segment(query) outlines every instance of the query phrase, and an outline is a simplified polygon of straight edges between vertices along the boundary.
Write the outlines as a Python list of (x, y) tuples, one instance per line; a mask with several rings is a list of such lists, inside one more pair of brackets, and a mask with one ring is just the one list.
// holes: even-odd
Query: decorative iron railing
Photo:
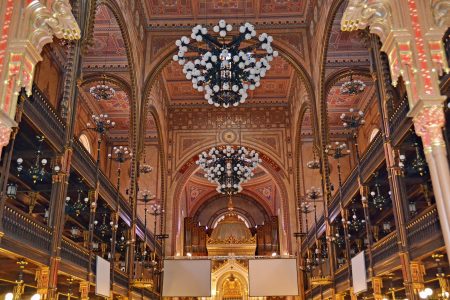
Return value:
[(48, 103), (44, 94), (34, 85), (32, 89), (32, 95), (29, 100), (24, 102), (24, 113), (43, 133), (49, 141), (51, 143), (59, 150), (63, 149), (64, 143), (65, 131), (65, 127), (64, 123), (53, 109)]
[(395, 137), (398, 133), (405, 121), (408, 121), (407, 116), (409, 109), (408, 100), (407, 96), (405, 96), (400, 103), (393, 113), (389, 120), (389, 128), (391, 137)]
[(50, 251), (52, 235), (50, 228), (44, 225), (40, 224), (25, 213), (11, 206), (7, 205), (4, 207), (3, 226), (6, 235), (18, 241), (46, 252)]
[(89, 254), (88, 250), (79, 245), (64, 237), (62, 240), (61, 245), (61, 258), (66, 261), (70, 262), (76, 265), (87, 269), (89, 264)]
[(389, 234), (374, 244), (372, 248), (372, 257), (373, 265), (384, 262), (384, 261), (398, 253), (398, 246), (397, 233), (394, 231)]
[(427, 244), (426, 242), (440, 237), (443, 246), (442, 234), (440, 226), (438, 213), (435, 205), (431, 206), (413, 219), (412, 219), (406, 227), (407, 229), (407, 234), (408, 242), (411, 248), (417, 245)]

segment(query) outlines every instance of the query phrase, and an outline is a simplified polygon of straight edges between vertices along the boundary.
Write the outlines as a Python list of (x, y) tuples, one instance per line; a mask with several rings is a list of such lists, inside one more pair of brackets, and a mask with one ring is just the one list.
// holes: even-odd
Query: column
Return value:
[(79, 285), (80, 299), (81, 300), (89, 300), (90, 283), (87, 281), (81, 281)]
[(383, 296), (382, 290), (383, 286), (383, 282), (381, 277), (372, 277), (372, 284), (374, 300), (383, 300), (384, 297)]
[(50, 263), (49, 261), (50, 269), (49, 274), (50, 279), (48, 282), (48, 293), (47, 295), (50, 300), (56, 299), (57, 295), (58, 271), (61, 259), (60, 255), (61, 249), (61, 242), (63, 234), (65, 217), (65, 198), (67, 194), (68, 180), (69, 173), (68, 172), (70, 161), (71, 151), (66, 151), (65, 155), (58, 157), (54, 165), (60, 166), (61, 170), (60, 172), (55, 172), (52, 176), (52, 188), (50, 200), (50, 204), (49, 225), (52, 229), (52, 237), (50, 253)]
[(354, 0), (349, 2), (343, 16), (341, 26), (342, 30), (355, 30), (369, 27), (370, 32), (378, 35), (382, 44), (381, 50), (387, 54), (389, 60), (392, 83), (395, 87), (400, 76), (404, 80), (407, 92), (410, 110), (409, 116), (413, 118), (416, 133), (422, 138), (426, 158), (429, 168), (440, 221), (448, 257), (450, 258), (450, 227), (448, 221), (450, 214), (450, 175), (442, 131), (445, 121), (443, 109), (443, 104), (446, 98), (440, 94), (439, 81), (439, 74), (450, 72), (443, 47), (442, 40), (445, 32), (450, 25), (450, 18), (448, 18), (448, 0), (425, 1), (417, 0), (387, 0), (368, 3), (364, 0)]
[(49, 267), (42, 267), (38, 269), (37, 268), (35, 276), (36, 280), (37, 294), (39, 294), (40, 295), (42, 300), (46, 300), (47, 298), (48, 289), (49, 283)]
[(425, 286), (424, 283), (425, 267), (423, 263), (419, 262), (412, 262), (411, 261), (410, 266), (412, 273), (412, 286), (414, 290), (415, 294), (417, 294), (422, 290), (423, 290)]
[(389, 65), (386, 56), (380, 52), (379, 40), (377, 36), (371, 34), (370, 41), (370, 47), (372, 71), (377, 74), (374, 77), (377, 89), (378, 106), (382, 120), (381, 124), (381, 128), (384, 144), (384, 148), (388, 177), (391, 192), (391, 196), (398, 243), (400, 260), (402, 265), (402, 269), (405, 289), (408, 299), (413, 300), (417, 299), (417, 295), (414, 292), (411, 285), (411, 274), (410, 265), (409, 246), (406, 228), (407, 212), (405, 212), (406, 195), (405, 188), (403, 181), (403, 171), (399, 166), (399, 153), (394, 150), (391, 143), (388, 106), (392, 101), (394, 95), (392, 89), (389, 71)]
[[(16, 136), (19, 129), (20, 128), (16, 127), (12, 130), (11, 139), (6, 150), (4, 154), (1, 168), (0, 181), (0, 188), (1, 186), (0, 195), (0, 239), (4, 235), (3, 228), (3, 222), (2, 222), (5, 205), (7, 198), (6, 193), (8, 180), (10, 172), (10, 168), (12, 157), (15, 141)], [(22, 93), (21, 93), (17, 111), (16, 114), (15, 121), (19, 124), (21, 119), (23, 110), (23, 104), (26, 100), (26, 96)]]

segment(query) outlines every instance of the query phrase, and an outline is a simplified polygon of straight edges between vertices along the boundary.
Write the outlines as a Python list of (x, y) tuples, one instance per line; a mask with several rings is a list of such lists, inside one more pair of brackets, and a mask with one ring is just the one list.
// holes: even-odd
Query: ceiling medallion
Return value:
[(241, 184), (248, 181), (254, 174), (253, 171), (259, 164), (261, 160), (258, 153), (254, 150), (249, 151), (249, 150), (242, 146), (229, 146), (215, 147), (211, 148), (208, 152), (202, 152), (196, 162), (205, 172), (205, 177), (211, 182), (217, 184), (217, 191), (220, 193), (230, 195), (238, 193), (242, 191)]
[(365, 83), (360, 80), (354, 80), (351, 74), (350, 76), (350, 80), (348, 81), (343, 83), (340, 89), (340, 93), (343, 95), (355, 95), (359, 94), (363, 92), (366, 86)]
[(97, 84), (96, 86), (92, 86), (89, 90), (90, 94), (97, 100), (109, 100), (114, 96), (116, 92), (113, 88), (106, 84), (106, 76), (103, 76), (103, 79), (101, 84)]
[(179, 62), (187, 79), (192, 81), (193, 88), (201, 92), (205, 92), (205, 100), (217, 107), (222, 106), (226, 108), (231, 105), (236, 106), (240, 103), (244, 103), (248, 96), (247, 90), (253, 90), (260, 85), (260, 81), (266, 74), (274, 57), (278, 57), (278, 52), (274, 51), (271, 44), (273, 40), (272, 36), (263, 33), (256, 38), (256, 32), (253, 25), (248, 22), (239, 27), (239, 35), (232, 37), (226, 35), (233, 30), (232, 24), (227, 24), (223, 19), (212, 29), (218, 36), (208, 35), (208, 29), (199, 24), (192, 29), (191, 39), (185, 36), (175, 42), (179, 50), (178, 54), (173, 56), (173, 60)]

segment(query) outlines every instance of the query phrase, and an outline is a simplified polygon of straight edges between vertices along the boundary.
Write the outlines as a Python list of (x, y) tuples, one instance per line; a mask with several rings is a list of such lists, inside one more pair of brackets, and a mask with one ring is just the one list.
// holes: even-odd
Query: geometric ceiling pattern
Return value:
[(291, 0), (287, 1), (283, 0), (196, 0), (190, 1), (184, 0), (180, 1), (174, 0), (142, 0), (145, 9), (145, 15), (149, 29), (168, 26), (191, 25), (195, 21), (204, 23), (213, 21), (215, 22), (222, 18), (227, 18), (227, 21), (234, 20), (256, 21), (256, 24), (260, 22), (283, 21), (302, 24), (306, 19), (310, 0)]
[[(271, 213), (275, 214), (277, 206), (277, 201), (279, 204), (279, 192), (276, 184), (270, 175), (265, 170), (258, 166), (254, 171), (254, 175), (250, 181), (242, 185), (243, 189), (242, 194), (249, 195), (264, 206), (269, 208)], [(189, 179), (184, 188), (183, 195), (184, 193), (184, 201), (186, 201), (186, 207), (189, 214), (196, 213), (192, 209), (213, 196), (217, 195), (216, 189), (216, 185), (211, 183), (205, 179), (203, 170), (197, 170)]]
[(93, 45), (88, 49), (87, 54), (83, 58), (83, 67), (88, 69), (103, 68), (127, 68), (128, 64), (125, 43), (121, 33), (119, 25), (116, 19), (108, 7), (104, 5), (97, 6), (95, 17), (93, 35)]
[(362, 42), (358, 32), (341, 31), (340, 26), (343, 15), (344, 8), (346, 7), (346, 3), (342, 3), (337, 11), (336, 16), (333, 22), (329, 39), (329, 42), (327, 50), (326, 69), (326, 75), (334, 71), (343, 67), (350, 67), (369, 68), (369, 55), (367, 47)]
[[(369, 53), (367, 48), (362, 42), (358, 32), (340, 31), (340, 25), (344, 9), (346, 6), (346, 0), (339, 8), (334, 19), (330, 35), (325, 66), (325, 76), (329, 77), (337, 71), (351, 67), (357, 68), (369, 71)], [(328, 120), (330, 130), (342, 130), (342, 123), (340, 119), (340, 115), (347, 112), (352, 108), (364, 110), (368, 102), (375, 93), (375, 87), (371, 78), (354, 75), (352, 79), (364, 81), (366, 87), (363, 93), (356, 95), (341, 95), (340, 88), (344, 82), (349, 81), (349, 76), (333, 84), (327, 96)]]
[[(294, 73), (293, 69), (287, 61), (280, 57), (276, 57), (271, 63), (271, 69), (267, 71), (266, 75), (261, 81), (261, 86), (252, 91), (248, 92), (249, 96), (246, 103), (257, 104), (255, 103), (264, 104), (287, 103), (289, 93)], [(163, 70), (163, 77), (170, 100), (170, 105), (204, 105), (208, 103), (204, 98), (204, 93), (199, 92), (192, 87), (191, 81), (187, 80), (182, 72), (182, 67), (176, 62), (170, 62)]]
[[(130, 77), (125, 43), (118, 23), (114, 15), (106, 5), (99, 5), (96, 10), (93, 31), (93, 42), (83, 57), (83, 72), (86, 74), (93, 73), (110, 74), (122, 78), (124, 82), (129, 82)], [(89, 101), (95, 112), (107, 114), (110, 120), (116, 123), (115, 127), (110, 131), (111, 138), (115, 140), (128, 140), (130, 131), (130, 106), (128, 94), (118, 86), (108, 82), (106, 83), (115, 89), (115, 94), (110, 100), (96, 100), (89, 92), (90, 87), (104, 83), (100, 77), (98, 80), (85, 85), (82, 92)], [(146, 137), (152, 137), (156, 136), (156, 126), (152, 116), (150, 114), (146, 122)]]

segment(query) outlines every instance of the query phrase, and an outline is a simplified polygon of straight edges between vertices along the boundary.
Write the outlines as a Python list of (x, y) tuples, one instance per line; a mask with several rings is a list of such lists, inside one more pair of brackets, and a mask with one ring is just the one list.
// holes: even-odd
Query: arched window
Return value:
[(81, 134), (79, 138), (79, 140), (88, 152), (89, 153), (91, 154), (91, 145), (89, 139), (85, 134)]
[(379, 128), (373, 128), (370, 134), (369, 139), (369, 143), (373, 141), (373, 140), (376, 136), (380, 130)]

